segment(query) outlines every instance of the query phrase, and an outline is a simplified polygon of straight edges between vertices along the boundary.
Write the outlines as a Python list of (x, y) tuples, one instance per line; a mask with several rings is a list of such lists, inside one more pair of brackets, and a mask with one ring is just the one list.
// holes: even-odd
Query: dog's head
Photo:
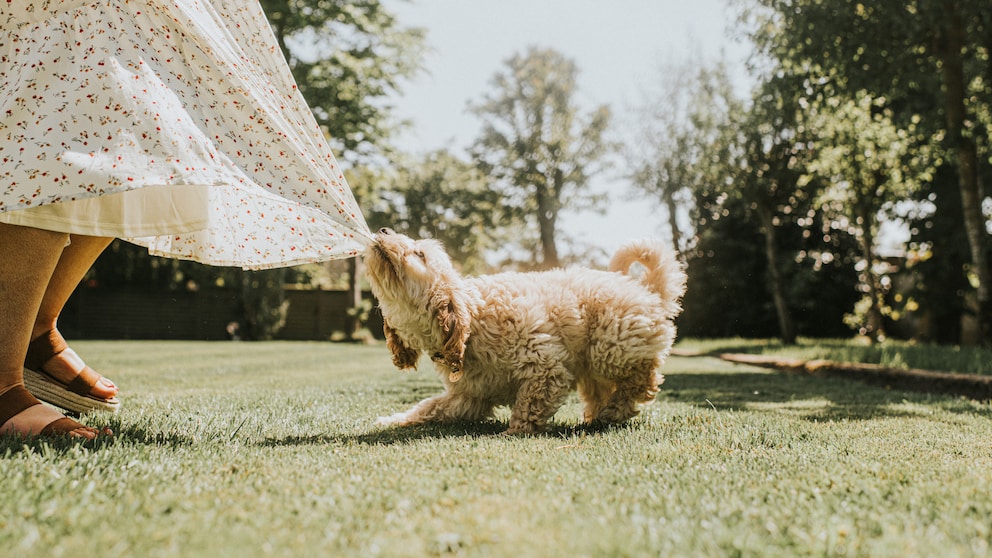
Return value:
[(458, 277), (448, 257), (438, 241), (429, 239), (414, 240), (405, 235), (393, 232), (391, 229), (383, 228), (375, 236), (375, 240), (366, 250), (364, 255), (367, 269), (367, 275), (375, 295), (381, 300), (397, 301), (402, 300), (413, 302), (419, 301), (439, 283), (456, 281)]
[[(451, 378), (455, 381), (460, 378), (466, 342), (469, 334), (470, 316), (461, 291), (461, 279), (438, 241), (428, 239), (416, 240), (384, 228), (375, 235), (375, 240), (364, 253), (368, 279), (383, 311), (387, 341), (400, 368), (413, 367), (420, 350), (432, 350), (432, 358), (452, 369)], [(414, 339), (419, 335), (427, 335), (436, 342), (436, 347), (409, 347), (403, 339)], [(416, 332), (404, 331), (421, 325), (430, 330)], [(426, 320), (417, 319), (425, 314), (430, 317)]]

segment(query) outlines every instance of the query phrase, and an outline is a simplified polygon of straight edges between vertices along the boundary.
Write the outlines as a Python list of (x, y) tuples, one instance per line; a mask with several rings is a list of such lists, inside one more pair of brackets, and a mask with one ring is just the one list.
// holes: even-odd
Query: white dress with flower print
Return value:
[(5, 0), (0, 3), (0, 221), (79, 234), (122, 237), (148, 247), (152, 253), (218, 265), (264, 268), (354, 256), (371, 240), (371, 234), (322, 133), (299, 92), (257, 0), (65, 0)]

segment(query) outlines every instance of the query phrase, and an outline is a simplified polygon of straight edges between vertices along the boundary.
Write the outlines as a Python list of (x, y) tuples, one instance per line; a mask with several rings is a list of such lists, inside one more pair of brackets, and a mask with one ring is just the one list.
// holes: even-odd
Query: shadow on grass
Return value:
[(122, 428), (118, 435), (121, 440), (126, 440), (131, 443), (142, 445), (151, 445), (172, 448), (192, 447), (201, 442), (196, 436), (188, 434), (183, 434), (175, 432), (167, 432), (141, 427), (129, 427), (127, 428)]
[[(655, 406), (680, 402), (702, 409), (713, 409), (719, 412), (734, 411), (783, 414), (810, 421), (866, 421), (905, 417), (929, 416), (935, 406), (952, 413), (969, 414), (992, 418), (992, 407), (975, 403), (965, 399), (933, 394), (892, 390), (843, 379), (809, 377), (757, 370), (741, 366), (740, 371), (714, 372), (673, 372), (667, 375)], [(383, 428), (367, 432), (264, 439), (260, 444), (271, 447), (328, 444), (398, 445), (414, 443), (423, 440), (459, 438), (469, 439), (501, 435), (508, 425), (505, 421), (484, 421)], [(593, 435), (625, 429), (643, 427), (639, 421), (618, 425), (581, 425), (553, 422), (549, 430), (536, 436), (567, 439), (579, 435)]]
[[(464, 422), (397, 427), (389, 427), (367, 433), (297, 437), (288, 437), (279, 439), (269, 438), (263, 441), (260, 445), (274, 447), (304, 445), (343, 444), (353, 444), (377, 446), (402, 445), (422, 440), (456, 438), (464, 438), (468, 439), (500, 437), (507, 428), (507, 422), (485, 421), (483, 422)], [(568, 439), (575, 436), (601, 433), (630, 427), (630, 423), (623, 425), (573, 425), (552, 423), (548, 430), (531, 437)]]
[(63, 437), (49, 438), (33, 438), (27, 439), (11, 436), (0, 437), (0, 459), (9, 458), (19, 454), (39, 454), (45, 456), (59, 456), (77, 452), (79, 447), (92, 451), (100, 450), (112, 446), (115, 442), (115, 438), (103, 436), (91, 441)]
[(907, 404), (932, 405), (937, 402), (943, 410), (992, 417), (992, 410), (987, 406), (978, 406), (964, 399), (932, 394), (891, 390), (858, 382), (839, 379), (806, 377), (779, 373), (758, 373), (741, 371), (719, 374), (697, 373), (674, 373), (667, 376), (657, 403), (664, 405), (665, 400), (682, 402), (701, 408), (712, 408), (719, 411), (732, 410), (745, 410), (753, 412), (783, 412), (813, 421), (870, 420), (884, 418), (919, 416), (927, 411), (913, 411)]
[(264, 446), (277, 447), (286, 446), (338, 444), (389, 445), (402, 444), (421, 439), (474, 438), (498, 435), (506, 426), (495, 422), (488, 421), (480, 423), (468, 423), (438, 424), (404, 427), (387, 428), (359, 434), (331, 434), (312, 436), (291, 436), (283, 438), (268, 438), (260, 443)]
[[(120, 432), (124, 430), (116, 416), (110, 415), (104, 415), (98, 419), (90, 421), (83, 420), (84, 424), (100, 429), (110, 428), (114, 436), (100, 435), (93, 440), (87, 440), (66, 436), (24, 438), (12, 435), (0, 436), (0, 459), (7, 458), (20, 454), (34, 454), (59, 456), (75, 452), (81, 448), (87, 450), (99, 450), (113, 446), (121, 439)], [(78, 416), (73, 415), (75, 419), (80, 420)]]

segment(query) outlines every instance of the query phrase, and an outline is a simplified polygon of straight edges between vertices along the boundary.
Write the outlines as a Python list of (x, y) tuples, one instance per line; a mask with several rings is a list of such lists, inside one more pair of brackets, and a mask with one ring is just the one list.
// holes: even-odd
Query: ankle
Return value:
[(19, 386), (23, 386), (23, 368), (19, 368), (16, 372), (0, 372), (0, 396)]
[(30, 339), (33, 341), (49, 332), (57, 329), (56, 320), (54, 319), (39, 319), (33, 326)]

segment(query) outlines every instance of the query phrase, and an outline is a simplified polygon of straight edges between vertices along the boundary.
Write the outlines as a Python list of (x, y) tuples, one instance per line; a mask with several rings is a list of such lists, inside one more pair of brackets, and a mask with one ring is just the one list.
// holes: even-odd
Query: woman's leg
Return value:
[[(44, 293), (31, 335), (32, 340), (45, 335), (56, 328), (58, 318), (72, 293), (95, 261), (114, 238), (71, 235), (69, 244), (62, 252)], [(65, 383), (69, 383), (85, 366), (84, 361), (70, 348), (59, 353), (43, 363), (44, 372)], [(109, 399), (117, 394), (118, 389), (109, 379), (103, 378), (90, 390), (90, 395), (104, 399)]]
[[(5, 401), (4, 395), (23, 389), (23, 364), (34, 323), (47, 286), (67, 240), (67, 234), (5, 224), (0, 224), (0, 286), (0, 406), (15, 399), (9, 396)], [(0, 434), (16, 433), (23, 435), (39, 434), (46, 426), (63, 417), (58, 411), (39, 403), (25, 408), (0, 425)], [(95, 429), (80, 425), (60, 432), (91, 439), (98, 435)], [(0, 409), (0, 414), (7, 414), (8, 409)]]

